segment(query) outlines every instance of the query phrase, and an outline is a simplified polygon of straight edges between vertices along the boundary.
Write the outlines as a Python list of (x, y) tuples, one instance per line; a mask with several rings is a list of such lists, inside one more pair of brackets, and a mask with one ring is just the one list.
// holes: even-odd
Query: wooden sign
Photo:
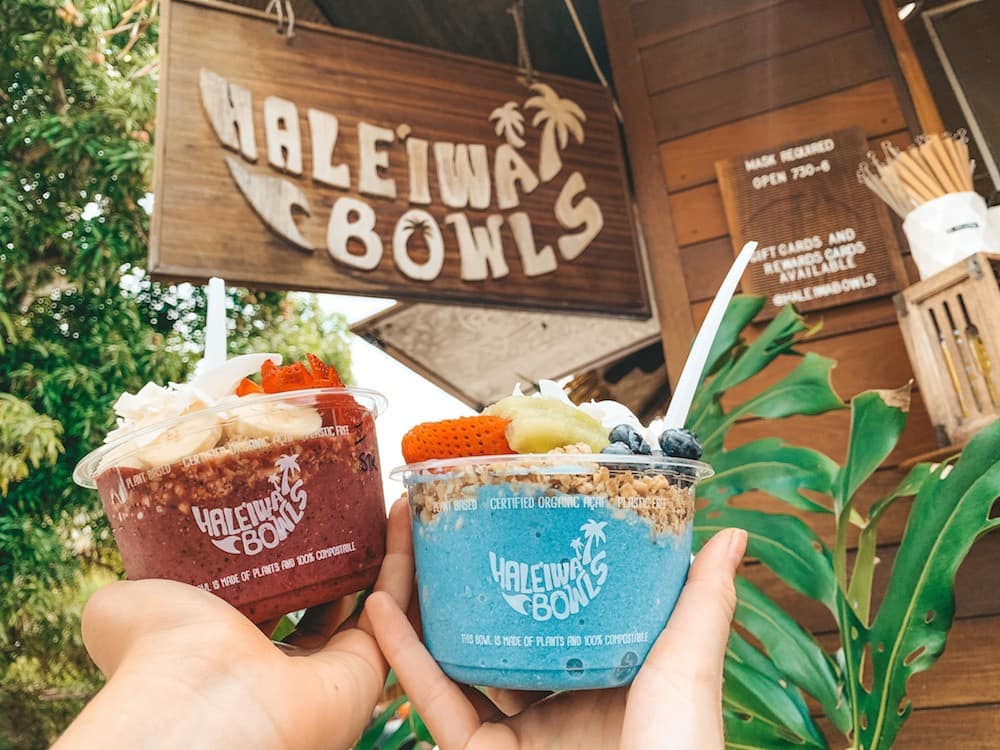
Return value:
[(884, 206), (856, 180), (856, 169), (868, 150), (864, 132), (858, 127), (823, 134), (715, 163), (734, 249), (753, 239), (760, 244), (743, 279), (743, 291), (768, 298), (760, 318), (771, 318), (789, 301), (805, 312), (892, 294), (902, 288), (906, 277), (893, 227)]
[(383, 296), (407, 299), (646, 317), (650, 311), (626, 188), (618, 132), (604, 88), (546, 75), (529, 86), (513, 68), (314, 25), (298, 24), (292, 41), (275, 33), (275, 20), (257, 12), (206, 0), (173, 0), (166, 4), (162, 30), (155, 196), (149, 267), (159, 278), (200, 280), (217, 274), (233, 284)]

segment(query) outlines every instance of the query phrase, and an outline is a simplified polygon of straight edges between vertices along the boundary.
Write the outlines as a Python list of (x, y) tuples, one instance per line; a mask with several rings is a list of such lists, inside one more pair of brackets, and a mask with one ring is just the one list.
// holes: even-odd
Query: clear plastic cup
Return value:
[(405, 482), (411, 504), (421, 618), (426, 645), (444, 671), (455, 680), (471, 684), (523, 690), (566, 690), (602, 688), (630, 684), (674, 607), (690, 566), (695, 484), (713, 473), (705, 463), (661, 456), (631, 456), (547, 454), (483, 457), (430, 461), (398, 468), (391, 473)]
[(98, 489), (129, 579), (164, 578), (191, 584), (217, 594), (258, 623), (298, 609), (323, 603), (373, 585), (385, 551), (386, 516), (374, 421), (387, 402), (379, 393), (362, 389), (322, 388), (277, 394), (248, 396), (160, 422), (93, 451), (77, 465), (73, 477), (79, 485)]

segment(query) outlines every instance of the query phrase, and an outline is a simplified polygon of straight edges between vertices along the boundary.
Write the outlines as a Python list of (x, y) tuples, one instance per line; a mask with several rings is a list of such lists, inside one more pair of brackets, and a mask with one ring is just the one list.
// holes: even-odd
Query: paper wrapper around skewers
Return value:
[(919, 135), (914, 144), (902, 151), (886, 140), (882, 145), (884, 161), (880, 161), (875, 153), (869, 152), (867, 161), (858, 166), (858, 179), (884, 201), (901, 218), (914, 260), (923, 279), (934, 275), (969, 256), (982, 251), (1000, 251), (1000, 239), (996, 227), (991, 227), (985, 200), (974, 191), (972, 177), (975, 163), (970, 158), (966, 133)]

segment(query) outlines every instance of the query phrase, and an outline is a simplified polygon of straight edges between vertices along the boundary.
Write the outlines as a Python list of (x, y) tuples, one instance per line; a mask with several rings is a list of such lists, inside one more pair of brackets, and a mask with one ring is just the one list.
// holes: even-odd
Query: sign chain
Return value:
[(524, 17), (524, 5), (523, 0), (513, 0), (507, 10), (511, 15), (514, 21), (517, 36), (518, 54), (518, 67), (525, 72), (528, 86), (535, 82), (535, 74), (527, 41)]

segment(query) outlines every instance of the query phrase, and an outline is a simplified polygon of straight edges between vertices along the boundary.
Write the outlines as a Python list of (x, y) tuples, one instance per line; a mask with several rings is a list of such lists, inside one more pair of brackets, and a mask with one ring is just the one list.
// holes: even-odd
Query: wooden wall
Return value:
[[(858, 0), (601, 0), (615, 81), (625, 112), (631, 162), (646, 163), (652, 155), (663, 172), (660, 186), (636, 176), (640, 207), (643, 192), (667, 190), (663, 211), (671, 215), (673, 232), (647, 239), (651, 253), (679, 256), (688, 297), (675, 303), (687, 307), (699, 323), (733, 256), (714, 166), (716, 160), (838, 128), (863, 125), (871, 141), (909, 141), (912, 107), (878, 11)], [(959, 574), (957, 598), (958, 615), (946, 653), (932, 670), (911, 680), (910, 691), (916, 710), (896, 746), (902, 748), (993, 748), (1000, 728), (1000, 660), (995, 659), (1000, 628), (1000, 591), (991, 582), (1000, 545), (1000, 536), (981, 541)], [(804, 348), (839, 360), (833, 383), (845, 399), (865, 389), (897, 387), (913, 377), (889, 298), (846, 306), (810, 316), (824, 319), (823, 329)], [(844, 412), (777, 422), (748, 419), (733, 429), (733, 444), (772, 435), (821, 450), (842, 461), (850, 416)], [(910, 420), (900, 446), (864, 492), (869, 503), (900, 479), (899, 462), (937, 447), (920, 393), (915, 391)], [(834, 624), (824, 608), (786, 588), (762, 566), (749, 562), (744, 573), (830, 643)], [(876, 588), (883, 587), (906, 520), (905, 507), (899, 507), (883, 521)], [(777, 367), (739, 389), (744, 393), (776, 380), (784, 371)], [(787, 507), (759, 497), (746, 497), (746, 504), (787, 513)], [(832, 545), (832, 523), (809, 520)], [(645, 152), (643, 143), (655, 143), (655, 156)], [(831, 747), (842, 747), (842, 740), (831, 737)]]

